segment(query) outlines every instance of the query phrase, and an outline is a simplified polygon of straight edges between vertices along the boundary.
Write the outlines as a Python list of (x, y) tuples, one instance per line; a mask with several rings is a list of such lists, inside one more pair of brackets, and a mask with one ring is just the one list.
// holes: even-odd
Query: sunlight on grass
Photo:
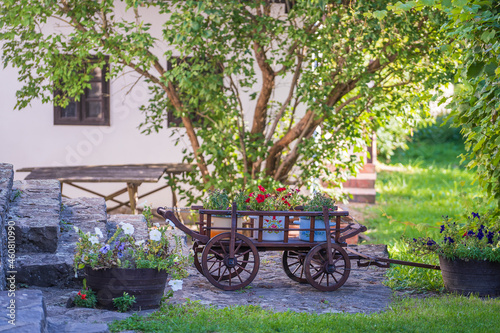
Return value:
[(241, 306), (219, 309), (215, 307), (206, 307), (196, 302), (189, 302), (182, 306), (164, 305), (161, 310), (154, 313), (148, 317), (143, 317), (136, 315), (122, 321), (116, 321), (110, 325), (111, 331), (116, 332), (123, 330), (135, 330), (143, 332), (319, 332), (327, 331), (332, 332), (399, 332), (403, 331), (422, 332), (497, 332), (499, 327), (500, 299), (480, 299), (475, 297), (445, 296), (422, 299), (404, 299), (395, 301), (389, 308), (382, 312), (369, 315), (361, 314), (315, 314), (288, 312), (282, 313), (274, 313), (256, 306)]

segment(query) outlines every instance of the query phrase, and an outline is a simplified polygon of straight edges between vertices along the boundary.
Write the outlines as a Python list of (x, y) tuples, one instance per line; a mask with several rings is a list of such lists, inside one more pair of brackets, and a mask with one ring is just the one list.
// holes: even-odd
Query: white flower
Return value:
[(74, 229), (77, 234), (79, 232), (79, 228), (77, 226), (73, 226)]
[(148, 201), (146, 200), (145, 200), (136, 207), (141, 208), (143, 208), (147, 205)]
[(171, 280), (170, 282), (169, 280), (169, 285), (170, 285), (173, 291), (175, 291), (182, 290), (182, 286), (183, 282), (182, 280)]
[(89, 239), (89, 240), (93, 245), (99, 243), (99, 240), (97, 236), (91, 236)]
[(125, 234), (130, 235), (132, 235), (133, 234), (135, 230), (132, 224), (128, 223), (122, 223), (122, 228)]
[(369, 87), (367, 88), (371, 88), (369, 89), (373, 88), (375, 86), (375, 82), (373, 80), (365, 84)]
[(153, 224), (156, 228), (160, 228), (160, 224), (159, 223), (155, 223)]
[(146, 240), (139, 240), (135, 242), (135, 245), (139, 246), (143, 244), (145, 241)]
[(95, 233), (99, 238), (103, 238), (103, 235), (101, 231), (98, 227), (95, 227)]
[(156, 229), (154, 229), (149, 232), (150, 239), (156, 241), (160, 241), (162, 235), (160, 231)]

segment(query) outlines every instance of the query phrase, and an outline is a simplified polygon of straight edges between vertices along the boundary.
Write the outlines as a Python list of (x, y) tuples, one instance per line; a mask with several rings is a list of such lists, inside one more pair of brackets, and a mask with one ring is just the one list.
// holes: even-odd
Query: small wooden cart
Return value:
[[(216, 287), (229, 291), (244, 288), (252, 282), (258, 273), (260, 262), (259, 251), (283, 251), (282, 258), (283, 269), (288, 277), (299, 283), (308, 283), (320, 291), (332, 291), (341, 287), (348, 279), (351, 269), (351, 260), (358, 260), (358, 266), (376, 265), (380, 267), (389, 267), (389, 262), (427, 268), (439, 269), (439, 266), (435, 266), (389, 259), (370, 257), (347, 247), (346, 240), (366, 230), (366, 226), (356, 223), (351, 223), (341, 227), (341, 218), (350, 214), (346, 211), (331, 211), (324, 207), (322, 211), (238, 211), (233, 203), (232, 211), (218, 210), (208, 210), (198, 206), (191, 207), (199, 212), (199, 232), (189, 229), (178, 220), (173, 212), (163, 208), (158, 208), (157, 212), (185, 233), (193, 238), (194, 264), (198, 271), (202, 274)], [(284, 216), (284, 228), (264, 228), (264, 216)], [(213, 227), (212, 220), (214, 215), (231, 215), (231, 228)], [(301, 216), (310, 217), (310, 228), (295, 229), (292, 220)], [(283, 232), (283, 241), (263, 241), (263, 234), (268, 231)], [(248, 216), (255, 222), (238, 228), (237, 217)], [(330, 221), (333, 216), (336, 224), (324, 223), (324, 228), (315, 227), (317, 218), (321, 218), (325, 221)], [(294, 236), (299, 231), (309, 231), (309, 239), (306, 241)], [(316, 232), (326, 232), (325, 241), (319, 242), (315, 241)], [(212, 237), (208, 236), (213, 229), (221, 233)], [(254, 238), (248, 237), (242, 234), (254, 234)]]

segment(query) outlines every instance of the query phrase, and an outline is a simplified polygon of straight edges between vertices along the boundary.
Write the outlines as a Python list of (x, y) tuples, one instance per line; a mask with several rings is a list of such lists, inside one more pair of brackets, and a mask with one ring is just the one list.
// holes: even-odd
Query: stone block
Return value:
[(12, 189), (14, 172), (12, 164), (0, 163), (0, 291), (5, 290), (6, 281), (5, 280), (5, 276), (7, 269), (7, 236), (5, 228), (6, 226), (6, 215), (11, 194)]
[(59, 181), (55, 180), (30, 180), (26, 181), (15, 181), (13, 185), (11, 202), (7, 215), (7, 220), (11, 220), (15, 222), (16, 243), (16, 253), (42, 252), (55, 252), (57, 249), (58, 239), (60, 231), (60, 224), (61, 194)]
[[(10, 297), (7, 291), (0, 292), (0, 304), (8, 306), (6, 305), (14, 304), (15, 308), (14, 312), (8, 312), (14, 314), (14, 325), (8, 320), (13, 320), (5, 315), (0, 316), (0, 332), (2, 333), (6, 332), (27, 333), (45, 332), (46, 326), (46, 309), (41, 290), (22, 289), (15, 291), (15, 297)], [(11, 303), (13, 299), (15, 302)], [(1, 307), (5, 310), (4, 306)]]
[(116, 231), (118, 226), (122, 223), (127, 223), (131, 224), (134, 228), (134, 237), (137, 241), (149, 239), (147, 223), (143, 215), (116, 214), (109, 216), (107, 225), (108, 237), (109, 239)]

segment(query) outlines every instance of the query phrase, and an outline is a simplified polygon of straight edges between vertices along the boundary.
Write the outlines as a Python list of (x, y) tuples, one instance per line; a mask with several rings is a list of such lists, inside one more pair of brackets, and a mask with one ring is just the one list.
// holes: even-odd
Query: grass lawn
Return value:
[(395, 301), (389, 310), (379, 313), (369, 315), (361, 314), (326, 314), (318, 315), (292, 312), (280, 313), (274, 313), (255, 306), (243, 306), (220, 309), (205, 307), (197, 303), (188, 303), (182, 306), (174, 306), (166, 305), (149, 317), (145, 318), (135, 315), (126, 320), (112, 323), (109, 328), (116, 333), (122, 330), (136, 330), (142, 332), (304, 332), (479, 332), (498, 332), (500, 325), (500, 300), (482, 300), (474, 297), (470, 298), (454, 296), (444, 296), (424, 299), (404, 299)]
[[(126, 320), (112, 323), (111, 331), (134, 330), (144, 332), (359, 332), (500, 332), (500, 299), (485, 299), (438, 294), (438, 296), (420, 299), (396, 299), (385, 312), (368, 315), (360, 314), (325, 314), (319, 315), (293, 312), (275, 313), (253, 306), (242, 306), (220, 309), (205, 307), (193, 301), (180, 306), (174, 306), (167, 304), (147, 318), (133, 316)], [(369, 235), (373, 243), (389, 244), (391, 256), (398, 259), (431, 263), (436, 263), (433, 257), (420, 258), (411, 254), (400, 239), (402, 235), (409, 237), (438, 235), (442, 215), (458, 215), (480, 192), (478, 186), (472, 184), (474, 174), (459, 167), (455, 157), (463, 149), (458, 145), (432, 144), (420, 144), (409, 152), (401, 152), (394, 157), (392, 165), (398, 167), (398, 171), (383, 171), (378, 174), (377, 185), (377, 205), (366, 209), (367, 220), (362, 222), (369, 227)], [(395, 289), (443, 291), (442, 279), (439, 271), (396, 265), (387, 272), (387, 285)]]

